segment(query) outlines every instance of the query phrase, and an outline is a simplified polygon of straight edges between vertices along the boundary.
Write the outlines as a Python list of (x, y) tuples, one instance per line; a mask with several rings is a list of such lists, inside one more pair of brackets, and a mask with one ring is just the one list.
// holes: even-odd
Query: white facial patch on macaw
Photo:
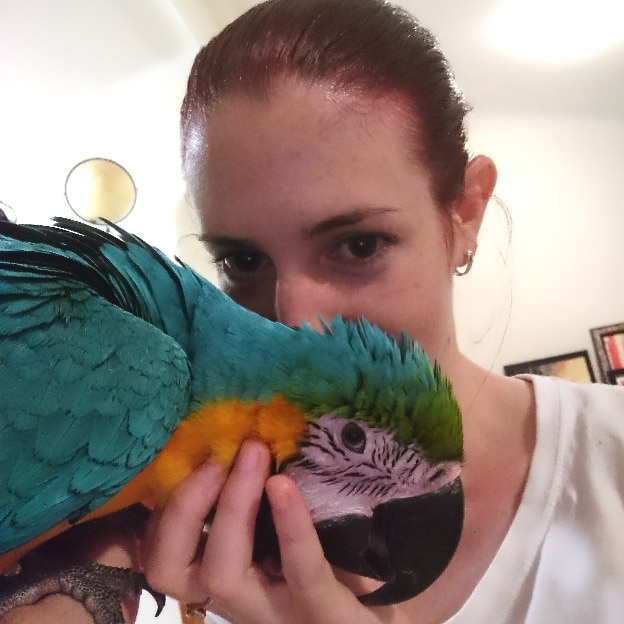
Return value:
[(397, 442), (388, 430), (373, 427), (363, 422), (327, 414), (309, 423), (309, 431), (298, 458), (285, 467), (284, 473), (296, 482), (310, 510), (314, 522), (353, 514), (371, 516), (377, 506), (391, 500), (414, 497), (434, 492), (454, 481), (460, 474), (460, 462), (430, 462), (421, 448), (415, 444), (404, 445)]

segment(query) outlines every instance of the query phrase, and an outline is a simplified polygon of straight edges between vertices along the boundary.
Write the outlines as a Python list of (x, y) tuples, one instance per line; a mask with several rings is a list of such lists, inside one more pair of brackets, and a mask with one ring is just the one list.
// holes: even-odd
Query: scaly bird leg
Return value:
[(154, 591), (148, 586), (144, 576), (129, 569), (112, 567), (92, 562), (83, 564), (78, 564), (65, 569), (33, 570), (24, 570), (18, 574), (8, 577), (0, 577), (0, 618), (14, 608), (30, 605), (52, 594), (64, 594), (70, 596), (82, 604), (92, 617), (96, 624), (124, 624), (121, 606), (121, 597), (126, 596), (138, 599), (143, 588), (151, 593), (157, 604), (157, 616), (165, 605), (165, 596)]
[(151, 593), (157, 604), (157, 616), (165, 604), (165, 596), (152, 590), (143, 575), (127, 568), (107, 566), (93, 561), (109, 543), (123, 543), (131, 550), (135, 550), (150, 512), (140, 506), (134, 506), (112, 515), (100, 518), (75, 526), (31, 551), (21, 559), (19, 570), (13, 575), (0, 576), (0, 618), (9, 611), (18, 607), (31, 605), (48, 596), (55, 594), (63, 594), (71, 597), (83, 605), (96, 624), (124, 624), (121, 603), (124, 597), (138, 599), (143, 589)]

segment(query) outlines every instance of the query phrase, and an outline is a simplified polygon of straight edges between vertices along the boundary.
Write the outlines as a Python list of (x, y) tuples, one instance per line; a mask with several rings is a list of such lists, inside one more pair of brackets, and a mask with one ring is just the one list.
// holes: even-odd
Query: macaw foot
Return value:
[(137, 599), (144, 588), (155, 598), (158, 616), (165, 605), (165, 596), (152, 590), (148, 585), (144, 576), (129, 569), (112, 567), (92, 562), (70, 566), (64, 569), (46, 570), (23, 570), (17, 574), (7, 577), (0, 576), (0, 618), (9, 611), (17, 607), (31, 605), (45, 597), (54, 594), (65, 594), (80, 602), (90, 614), (96, 624), (124, 624), (121, 603), (122, 596), (129, 596)]

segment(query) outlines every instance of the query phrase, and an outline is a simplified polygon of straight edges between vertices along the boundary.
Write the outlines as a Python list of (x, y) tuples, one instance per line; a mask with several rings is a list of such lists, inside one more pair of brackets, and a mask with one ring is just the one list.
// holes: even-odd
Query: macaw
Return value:
[[(58, 217), (53, 226), (0, 224), (0, 570), (0, 616), (14, 605), (23, 573), (7, 575), (27, 554), (78, 524), (150, 501), (162, 505), (177, 484), (208, 458), (230, 467), (243, 440), (252, 437), (264, 441), (271, 451), (275, 470), (293, 477), (306, 500), (328, 560), (337, 567), (384, 582), (378, 590), (359, 597), (367, 605), (382, 605), (405, 600), (424, 590), (443, 572), (457, 547), (463, 524), (461, 473), (463, 454), (461, 414), (448, 380), (417, 345), (405, 335), (393, 338), (365, 320), (349, 321), (337, 316), (318, 331), (307, 325), (295, 328), (263, 318), (239, 305), (188, 266), (174, 260), (111, 222), (106, 230)], [(263, 555), (280, 556), (269, 525), (257, 540)], [(101, 622), (121, 622), (118, 604)], [(270, 513), (259, 517), (270, 525)]]

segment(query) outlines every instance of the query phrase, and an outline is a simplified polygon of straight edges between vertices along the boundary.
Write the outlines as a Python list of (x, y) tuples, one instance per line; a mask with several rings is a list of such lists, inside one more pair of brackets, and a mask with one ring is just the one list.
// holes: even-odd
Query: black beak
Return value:
[(353, 573), (382, 581), (384, 585), (373, 592), (359, 597), (361, 602), (369, 606), (381, 606), (408, 600), (423, 591), (436, 580), (448, 565), (457, 547), (463, 526), (464, 504), (462, 484), (459, 476), (455, 481), (435, 492), (413, 498), (399, 499), (382, 504), (375, 508), (372, 517), (353, 515), (321, 522), (316, 526), (326, 557), (331, 564)]

